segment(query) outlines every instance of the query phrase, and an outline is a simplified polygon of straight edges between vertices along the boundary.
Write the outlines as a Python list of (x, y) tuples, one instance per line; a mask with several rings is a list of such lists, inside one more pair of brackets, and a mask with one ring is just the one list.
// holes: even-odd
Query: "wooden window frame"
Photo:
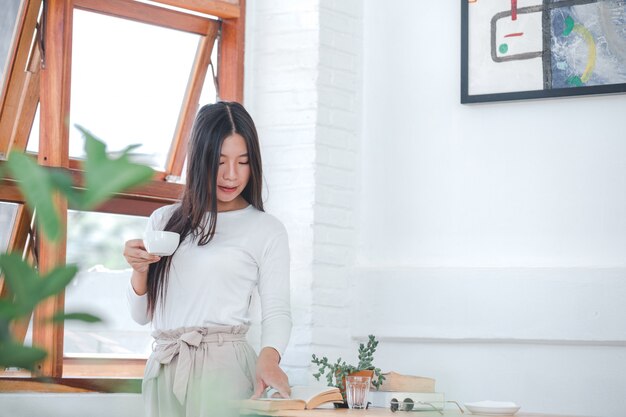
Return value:
[[(153, 0), (153, 4), (127, 0), (45, 0), (44, 50), (36, 39), (35, 27), (42, 0), (26, 0), (15, 32), (20, 34), (11, 59), (11, 70), (7, 72), (7, 89), (0, 99), (0, 132), (10, 132), (9, 136), (0, 135), (0, 153), (7, 154), (11, 150), (25, 150), (38, 103), (41, 111), (38, 163), (43, 166), (64, 170), (72, 175), (75, 188), (81, 188), (83, 183), (80, 162), (69, 158), (69, 129), (65, 122), (70, 107), (72, 15), (76, 8), (189, 32), (201, 35), (164, 172), (158, 172), (149, 184), (116, 195), (93, 211), (147, 216), (157, 208), (177, 201), (182, 192), (182, 185), (165, 181), (169, 175), (177, 177), (181, 175), (186, 155), (187, 142), (216, 37), (219, 41), (217, 80), (220, 100), (243, 102), (243, 70), (245, 26), (245, 0)], [(27, 372), (0, 372), (0, 391), (36, 390), (49, 392), (84, 391), (113, 391), (138, 392), (140, 385), (133, 378), (140, 378), (146, 361), (141, 359), (110, 359), (63, 357), (63, 324), (50, 324), (46, 318), (64, 309), (64, 292), (41, 303), (33, 314), (33, 344), (46, 349), (49, 354), (33, 375)], [(24, 199), (12, 178), (0, 178), (0, 201), (16, 202), (21, 204), (14, 228), (9, 251), (24, 246), (30, 231), (29, 211), (24, 209)], [(49, 242), (42, 235), (37, 240), (38, 268), (43, 273), (65, 262), (66, 232), (58, 242)], [(62, 196), (55, 195), (55, 203), (64, 222), (70, 207)], [(219, 25), (211, 18), (161, 7), (157, 3), (214, 16), (220, 19)], [(23, 341), (25, 330), (22, 322), (13, 333)], [(33, 377), (47, 377), (53, 384), (37, 381)], [(69, 373), (81, 376), (77, 378), (63, 377)], [(112, 373), (114, 378), (99, 378)], [(45, 62), (45, 66), (40, 68), (39, 62)], [(0, 292), (4, 290), (0, 280)]]

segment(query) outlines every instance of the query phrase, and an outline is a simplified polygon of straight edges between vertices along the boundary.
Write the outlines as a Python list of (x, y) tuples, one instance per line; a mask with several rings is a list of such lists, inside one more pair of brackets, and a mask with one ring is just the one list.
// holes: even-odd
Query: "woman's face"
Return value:
[(217, 181), (217, 189), (218, 211), (226, 211), (233, 210), (245, 207), (247, 204), (240, 195), (246, 187), (250, 177), (250, 170), (247, 146), (245, 140), (241, 135), (234, 133), (223, 141), (221, 150)]

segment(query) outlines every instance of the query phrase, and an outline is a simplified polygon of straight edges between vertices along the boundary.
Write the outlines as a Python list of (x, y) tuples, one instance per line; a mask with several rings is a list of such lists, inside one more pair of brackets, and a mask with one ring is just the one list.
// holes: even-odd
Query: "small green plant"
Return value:
[(318, 366), (318, 372), (313, 375), (318, 381), (322, 375), (325, 375), (328, 385), (338, 387), (343, 393), (345, 389), (344, 385), (345, 377), (351, 374), (359, 371), (368, 370), (373, 371), (372, 384), (377, 389), (381, 386), (385, 378), (382, 374), (380, 368), (376, 368), (373, 364), (373, 355), (376, 350), (378, 343), (374, 335), (369, 335), (367, 345), (359, 343), (358, 356), (359, 361), (356, 366), (348, 364), (339, 357), (335, 363), (329, 362), (327, 357), (320, 358), (313, 354), (311, 362)]

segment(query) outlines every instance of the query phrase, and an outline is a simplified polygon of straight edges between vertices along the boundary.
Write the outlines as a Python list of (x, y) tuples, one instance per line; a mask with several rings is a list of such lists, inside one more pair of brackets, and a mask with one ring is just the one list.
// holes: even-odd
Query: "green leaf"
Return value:
[(55, 241), (61, 236), (61, 223), (58, 217), (53, 201), (52, 196), (54, 188), (50, 177), (44, 168), (40, 166), (30, 157), (18, 152), (11, 152), (7, 164), (12, 176), (18, 181), (18, 186), (30, 207), (35, 209), (37, 213), (36, 220), (38, 225), (50, 240)]
[[(13, 253), (9, 254), (4, 254), (0, 255), (0, 269), (3, 271), (6, 282), (14, 296), (13, 309), (13, 314), (20, 316), (29, 313), (40, 300), (37, 296), (36, 288), (40, 281), (37, 273), (35, 269), (25, 261), (21, 259), (20, 255)], [(11, 312), (11, 307), (5, 305), (0, 308), (3, 312)]]
[(87, 322), (92, 323), (102, 322), (102, 319), (98, 317), (88, 313), (58, 313), (53, 316), (51, 320), (54, 322), (69, 320), (75, 320)]
[(132, 145), (123, 150), (121, 155), (116, 159), (112, 159), (107, 156), (105, 144), (97, 139), (89, 131), (76, 124), (76, 128), (85, 136), (85, 149), (87, 158), (84, 164), (85, 172), (85, 184), (86, 190), (82, 196), (83, 209), (88, 209), (98, 205), (117, 193), (131, 187), (136, 186), (148, 181), (153, 177), (154, 171), (149, 167), (130, 161), (129, 154), (136, 146)]
[(0, 367), (16, 367), (28, 369), (33, 369), (35, 364), (45, 358), (47, 354), (44, 350), (37, 348), (29, 347), (13, 342), (0, 344)]
[(18, 308), (12, 303), (6, 300), (2, 299), (0, 302), (0, 321), (12, 319), (16, 318), (20, 316)]
[(58, 293), (68, 285), (74, 277), (78, 271), (77, 265), (64, 265), (56, 268), (39, 280), (36, 290), (37, 296), (41, 300)]
[(10, 331), (9, 324), (9, 320), (4, 319), (0, 317), (0, 344), (4, 341), (10, 341), (12, 336)]

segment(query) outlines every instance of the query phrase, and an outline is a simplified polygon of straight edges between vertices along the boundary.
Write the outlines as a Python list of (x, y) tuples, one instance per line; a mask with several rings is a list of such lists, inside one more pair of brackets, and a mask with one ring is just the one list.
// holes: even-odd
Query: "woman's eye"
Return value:
[(243, 165), (248, 165), (249, 163), (249, 161), (240, 161), (240, 164)]

